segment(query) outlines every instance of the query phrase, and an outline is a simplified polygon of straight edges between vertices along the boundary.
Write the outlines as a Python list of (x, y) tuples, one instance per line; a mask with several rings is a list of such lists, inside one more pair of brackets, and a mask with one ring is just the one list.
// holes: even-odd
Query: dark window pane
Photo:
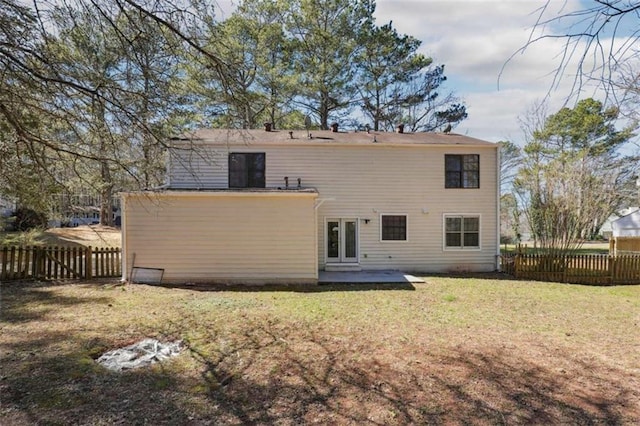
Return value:
[(446, 246), (449, 247), (460, 247), (461, 245), (461, 234), (459, 233), (447, 233), (446, 236)]
[(231, 153), (229, 156), (229, 188), (243, 188), (248, 186), (246, 159), (246, 156), (242, 154)]
[(382, 240), (406, 240), (406, 216), (402, 215), (382, 215)]
[(464, 176), (464, 180), (463, 187), (466, 188), (479, 188), (479, 177), (477, 173), (478, 172), (465, 172)]
[(356, 221), (347, 221), (344, 223), (345, 229), (345, 243), (344, 241), (345, 249), (345, 257), (350, 258), (356, 258)]
[(480, 167), (479, 162), (479, 155), (475, 154), (470, 154), (468, 155), (445, 155), (445, 188), (479, 188), (479, 171)]
[(479, 231), (479, 218), (477, 217), (465, 217), (464, 220), (464, 228), (465, 232)]
[(462, 170), (462, 167), (461, 156), (457, 155), (445, 155), (445, 164), (446, 170), (447, 172), (452, 171), (458, 171), (458, 172)]
[(479, 170), (479, 156), (477, 155), (465, 155), (461, 157), (463, 157), (464, 165), (464, 170), (468, 171), (471, 170)]
[(252, 154), (250, 165), (248, 172), (248, 179), (250, 187), (259, 188), (265, 188), (265, 153), (258, 153), (256, 154)]
[(229, 153), (229, 188), (265, 188), (265, 153)]
[(459, 172), (447, 172), (446, 175), (445, 187), (448, 188), (457, 188), (461, 187), (461, 176)]
[(457, 155), (445, 155), (445, 188), (459, 188), (462, 183), (462, 165), (461, 156)]
[(340, 249), (339, 222), (334, 221), (330, 221), (327, 223), (328, 257), (331, 258), (338, 258)]
[(456, 231), (461, 231), (462, 227), (462, 222), (460, 217), (447, 217), (446, 220), (446, 230), (447, 232)]
[(464, 246), (467, 247), (479, 247), (479, 235), (476, 231), (475, 233), (465, 233), (464, 236)]

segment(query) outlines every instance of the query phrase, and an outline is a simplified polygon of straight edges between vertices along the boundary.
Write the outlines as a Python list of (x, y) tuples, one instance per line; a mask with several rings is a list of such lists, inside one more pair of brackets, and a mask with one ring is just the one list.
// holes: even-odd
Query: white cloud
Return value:
[[(564, 47), (564, 40), (550, 38), (541, 40), (530, 46), (522, 53), (517, 52), (527, 44), (539, 14), (539, 8), (548, 3), (544, 0), (499, 1), (481, 0), (453, 1), (377, 0), (377, 23), (385, 23), (391, 20), (399, 32), (411, 35), (423, 41), (422, 52), (433, 57), (436, 63), (444, 64), (448, 80), (448, 88), (453, 90), (467, 102), (469, 118), (459, 125), (457, 132), (494, 141), (509, 139), (517, 141), (521, 136), (518, 117), (523, 116), (531, 105), (550, 96), (551, 107), (560, 107), (570, 92), (573, 76), (564, 76), (552, 92), (555, 75)], [(550, 2), (550, 6), (558, 9), (546, 11), (547, 16), (570, 12), (579, 7), (578, 1)], [(567, 69), (573, 69), (574, 62)]]

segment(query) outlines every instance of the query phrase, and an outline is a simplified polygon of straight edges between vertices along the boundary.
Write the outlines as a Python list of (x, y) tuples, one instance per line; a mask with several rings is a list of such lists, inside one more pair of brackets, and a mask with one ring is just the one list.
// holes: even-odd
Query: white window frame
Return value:
[(342, 217), (338, 216), (323, 216), (324, 224), (324, 232), (323, 236), (324, 254), (325, 264), (333, 265), (337, 263), (334, 261), (329, 261), (328, 252), (327, 236), (328, 232), (328, 222), (334, 220), (342, 221), (345, 220), (354, 220), (356, 223), (356, 257), (354, 262), (338, 262), (338, 264), (360, 264), (360, 255), (361, 251), (360, 249), (361, 231), (360, 218), (356, 216), (348, 216)]
[[(390, 244), (399, 243), (405, 243), (409, 241), (409, 215), (406, 213), (390, 213), (386, 212), (379, 214), (379, 241), (382, 243), (392, 243)], [(405, 240), (384, 240), (382, 237), (382, 230), (383, 224), (382, 217), (385, 216), (405, 216), (405, 223), (406, 227), (405, 232)]]
[[(442, 217), (442, 243), (443, 251), (480, 251), (482, 248), (482, 215), (478, 213), (444, 213)], [(446, 241), (446, 218), (457, 217), (462, 218), (464, 224), (464, 218), (473, 217), (477, 217), (479, 222), (478, 227), (478, 246), (468, 247), (451, 247), (447, 246)], [(464, 242), (464, 237), (461, 241)]]

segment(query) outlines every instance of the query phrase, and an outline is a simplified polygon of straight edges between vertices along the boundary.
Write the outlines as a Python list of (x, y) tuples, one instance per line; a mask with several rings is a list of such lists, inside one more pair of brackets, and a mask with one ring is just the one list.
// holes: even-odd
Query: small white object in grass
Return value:
[(123, 348), (112, 350), (105, 353), (98, 358), (97, 362), (106, 368), (113, 371), (120, 371), (144, 367), (164, 360), (177, 355), (182, 351), (183, 345), (181, 341), (170, 342), (162, 343), (155, 339), (145, 339)]

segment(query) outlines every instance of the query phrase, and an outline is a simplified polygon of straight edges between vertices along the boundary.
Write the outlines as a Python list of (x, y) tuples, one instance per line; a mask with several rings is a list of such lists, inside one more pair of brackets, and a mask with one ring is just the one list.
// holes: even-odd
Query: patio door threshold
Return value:
[(328, 272), (358, 272), (363, 271), (359, 263), (326, 263), (324, 270)]

